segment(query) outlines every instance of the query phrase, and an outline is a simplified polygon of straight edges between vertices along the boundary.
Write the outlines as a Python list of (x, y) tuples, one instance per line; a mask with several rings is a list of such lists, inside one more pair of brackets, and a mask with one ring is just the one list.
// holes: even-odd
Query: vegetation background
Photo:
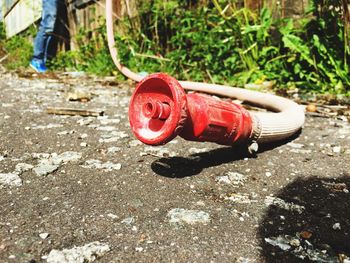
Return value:
[[(349, 36), (349, 23), (350, 19), (347, 0), (312, 0), (303, 15), (297, 19), (289, 18), (281, 18), (272, 14), (269, 8), (264, 7), (257, 11), (243, 7), (232, 0), (183, 1), (177, 0), (153, 0), (139, 2), (138, 17), (127, 17), (117, 20), (115, 37), (123, 63), (132, 69), (141, 72), (166, 72), (179, 79), (187, 79), (239, 86), (243, 86), (248, 83), (273, 83), (273, 87), (279, 90), (296, 89), (305, 93), (325, 93), (350, 95), (350, 84), (349, 63), (350, 59)], [(99, 75), (118, 75), (109, 54), (106, 39), (105, 21), (103, 17), (97, 17), (98, 27), (93, 30), (81, 29), (75, 37), (77, 49), (61, 52), (52, 60), (50, 66), (52, 70), (83, 71)], [(32, 38), (36, 31), (35, 25), (25, 33), (6, 40), (2, 26), (0, 26), (0, 58), (6, 56), (3, 62), (9, 69), (27, 67), (32, 53)]]

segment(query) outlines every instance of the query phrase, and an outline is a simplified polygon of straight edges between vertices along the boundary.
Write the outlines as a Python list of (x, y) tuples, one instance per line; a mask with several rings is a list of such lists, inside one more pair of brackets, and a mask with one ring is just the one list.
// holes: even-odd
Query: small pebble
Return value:
[(143, 247), (137, 247), (134, 249), (138, 252), (142, 252), (144, 250)]
[(293, 239), (290, 241), (290, 245), (294, 247), (299, 247), (300, 245), (301, 244), (299, 239)]
[(49, 237), (49, 233), (41, 233), (40, 232), (39, 237), (44, 240), (45, 239)]
[(341, 228), (340, 223), (335, 223), (332, 228), (335, 230), (341, 230)]

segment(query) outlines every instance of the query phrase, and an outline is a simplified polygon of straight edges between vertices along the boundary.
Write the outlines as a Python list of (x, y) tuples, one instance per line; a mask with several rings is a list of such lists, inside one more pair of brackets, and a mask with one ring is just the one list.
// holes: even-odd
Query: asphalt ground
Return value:
[[(260, 146), (259, 152), (253, 157), (245, 149), (226, 147), (210, 143), (189, 142), (177, 137), (170, 143), (160, 147), (151, 147), (142, 144), (132, 135), (127, 117), (128, 105), (133, 85), (108, 79), (93, 78), (78, 73), (44, 77), (2, 72), (0, 78), (0, 262), (173, 262), (350, 262), (350, 126), (348, 120), (342, 116), (325, 117), (307, 115), (305, 126), (300, 133), (286, 141)], [(48, 114), (48, 108), (65, 107), (100, 113), (104, 116), (74, 116)]]

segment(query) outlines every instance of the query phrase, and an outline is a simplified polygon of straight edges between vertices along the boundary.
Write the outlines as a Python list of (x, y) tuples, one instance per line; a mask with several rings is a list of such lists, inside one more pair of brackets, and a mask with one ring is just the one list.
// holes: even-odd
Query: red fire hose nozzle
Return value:
[(206, 95), (193, 93), (187, 95), (177, 80), (163, 73), (157, 73), (150, 75), (139, 82), (132, 96), (129, 108), (129, 119), (132, 130), (136, 137), (145, 144), (154, 145), (161, 145), (167, 143), (178, 135), (187, 140), (198, 141), (206, 141), (213, 142), (224, 145), (232, 145), (238, 143), (248, 143), (250, 137), (252, 132), (252, 118), (248, 111), (239, 105)]

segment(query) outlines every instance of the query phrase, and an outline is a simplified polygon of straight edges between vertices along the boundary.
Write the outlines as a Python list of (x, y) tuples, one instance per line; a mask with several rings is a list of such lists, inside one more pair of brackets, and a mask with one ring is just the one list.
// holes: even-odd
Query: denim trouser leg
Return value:
[(45, 64), (46, 58), (47, 48), (51, 37), (50, 32), (51, 34), (54, 30), (57, 14), (57, 0), (42, 0), (42, 16), (38, 32), (34, 41), (34, 48), (33, 59), (39, 60)]

